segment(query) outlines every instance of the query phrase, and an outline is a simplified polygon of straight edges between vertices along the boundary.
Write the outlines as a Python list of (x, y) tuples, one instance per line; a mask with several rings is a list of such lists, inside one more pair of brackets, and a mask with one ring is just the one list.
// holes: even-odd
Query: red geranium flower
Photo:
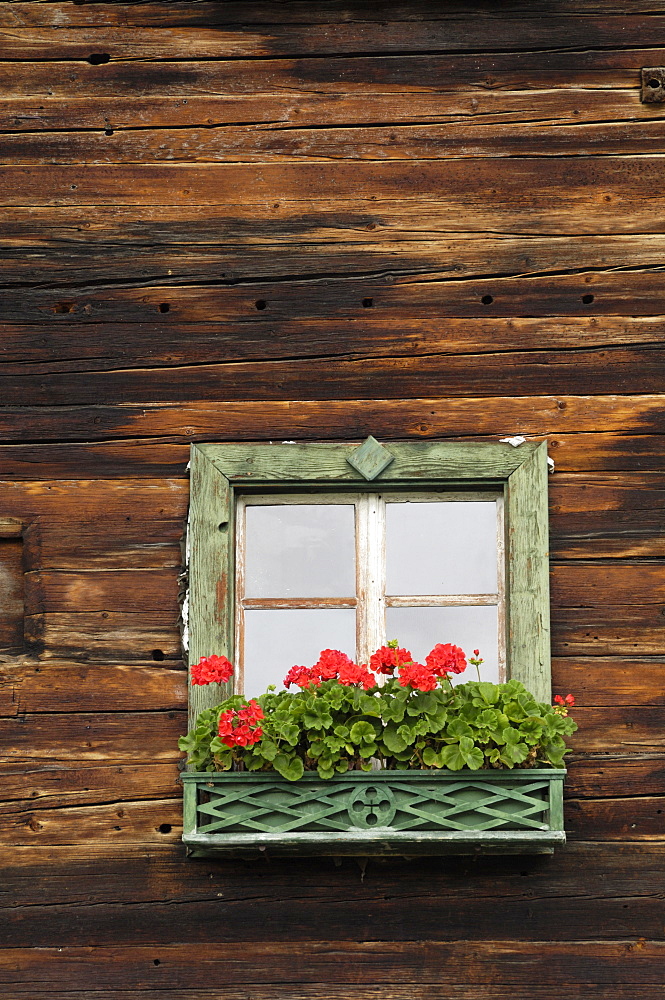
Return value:
[(571, 694), (569, 694), (564, 697), (557, 695), (553, 699), (556, 704), (569, 707), (573, 707), (575, 703), (575, 697)]
[(312, 668), (313, 675), (319, 676), (321, 681), (331, 680), (336, 678), (340, 669), (353, 665), (353, 661), (345, 654), (338, 650), (326, 649), (320, 652), (319, 660)]
[(442, 677), (449, 673), (459, 674), (465, 670), (467, 666), (466, 656), (463, 650), (459, 647), (449, 643), (447, 644), (437, 644), (427, 656), (426, 661), (427, 666), (438, 676)]
[(400, 668), (399, 673), (400, 673), (399, 682), (402, 687), (410, 686), (423, 691), (429, 691), (435, 689), (437, 685), (437, 679), (435, 675), (429, 667), (420, 663), (412, 662)]
[(360, 685), (367, 691), (376, 684), (376, 679), (373, 673), (368, 670), (366, 665), (359, 665), (350, 661), (347, 665), (340, 667), (338, 674), (338, 681), (345, 686)]
[(284, 679), (283, 684), (288, 688), (294, 683), (303, 689), (312, 686), (318, 686), (320, 683), (320, 678), (314, 674), (312, 668), (296, 665), (291, 668)]
[(193, 685), (206, 685), (212, 683), (219, 683), (228, 681), (233, 674), (233, 667), (229, 660), (224, 656), (213, 655), (209, 657), (202, 657), (198, 664), (191, 666), (191, 679)]
[(412, 654), (406, 649), (387, 646), (383, 646), (376, 651), (370, 658), (369, 667), (376, 672), (387, 674), (392, 674), (395, 668), (403, 666), (413, 661)]
[(221, 740), (227, 747), (244, 746), (257, 743), (263, 735), (263, 729), (255, 723), (263, 717), (262, 709), (254, 699), (241, 710), (227, 710), (220, 715), (218, 731)]
[(254, 724), (264, 717), (264, 714), (262, 708), (256, 700), (252, 699), (244, 708), (238, 711), (238, 718), (251, 724)]

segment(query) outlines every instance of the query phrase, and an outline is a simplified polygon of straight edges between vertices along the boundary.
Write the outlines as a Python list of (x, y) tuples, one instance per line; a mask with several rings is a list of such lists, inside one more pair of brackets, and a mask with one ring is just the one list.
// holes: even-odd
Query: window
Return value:
[[(420, 658), (438, 641), (453, 641), (467, 649), (481, 646), (487, 679), (518, 677), (542, 700), (549, 700), (549, 618), (547, 548), (547, 446), (424, 442), (379, 444), (371, 438), (363, 444), (194, 445), (192, 451), (192, 490), (190, 516), (190, 662), (218, 651), (235, 661), (246, 695), (257, 695), (269, 683), (278, 683), (293, 662), (313, 662), (322, 647), (339, 648), (364, 660), (386, 638), (396, 638)], [(189, 694), (192, 715), (223, 697), (218, 690), (195, 688)]]

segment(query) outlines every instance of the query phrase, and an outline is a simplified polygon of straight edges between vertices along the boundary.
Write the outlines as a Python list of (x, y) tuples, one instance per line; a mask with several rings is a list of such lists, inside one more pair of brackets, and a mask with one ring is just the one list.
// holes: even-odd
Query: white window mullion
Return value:
[(357, 605), (357, 620), (356, 625), (358, 662), (367, 663), (371, 654), (385, 642), (385, 503), (382, 497), (374, 494), (367, 494), (359, 498), (356, 509), (357, 515), (356, 545)]

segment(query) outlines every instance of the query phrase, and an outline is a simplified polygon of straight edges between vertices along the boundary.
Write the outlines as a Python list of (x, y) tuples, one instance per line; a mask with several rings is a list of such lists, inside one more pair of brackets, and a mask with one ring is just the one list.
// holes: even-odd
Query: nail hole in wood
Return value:
[(170, 309), (170, 305), (167, 303), (160, 303), (158, 306), (158, 311), (161, 313), (168, 313)]
[(369, 308), (373, 307), (374, 303), (373, 302), (373, 298), (364, 298), (362, 301), (362, 306), (365, 308)]
[(154, 959), (153, 962), (153, 963), (155, 966), (159, 966), (161, 963), (162, 962), (158, 959)]
[(258, 310), (262, 310), (266, 309), (267, 304), (266, 300), (260, 299), (255, 302), (255, 308)]
[(53, 308), (53, 312), (59, 314), (67, 314), (75, 312), (76, 306), (75, 302), (57, 302)]
[(112, 129), (106, 129), (104, 134), (107, 136), (112, 136), (114, 133)]
[(159, 649), (154, 649), (151, 654), (153, 661), (164, 661), (165, 655), (163, 651)]
[(494, 300), (492, 295), (487, 294), (483, 296), (482, 295), (481, 302), (486, 305), (492, 304)]
[(589, 293), (588, 293), (586, 294), (585, 294), (581, 297), (584, 304), (589, 304), (593, 303), (594, 299), (594, 295)]
[(164, 823), (159, 825), (159, 832), (163, 834), (167, 834), (171, 832), (172, 828), (171, 824)]
[(92, 65), (99, 65), (108, 63), (110, 60), (110, 55), (107, 53), (93, 53), (88, 57), (87, 61)]

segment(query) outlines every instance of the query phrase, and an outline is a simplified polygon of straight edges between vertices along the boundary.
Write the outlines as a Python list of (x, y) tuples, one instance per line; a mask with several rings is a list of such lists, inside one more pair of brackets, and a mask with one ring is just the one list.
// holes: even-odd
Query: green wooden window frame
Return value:
[[(217, 652), (234, 659), (235, 508), (237, 494), (256, 489), (264, 493), (327, 491), (340, 487), (356, 491), (391, 488), (429, 491), (445, 488), (493, 487), (503, 489), (506, 532), (506, 646), (507, 676), (519, 679), (541, 701), (551, 701), (547, 492), (547, 443), (525, 443), (516, 448), (508, 444), (444, 442), (384, 442), (393, 460), (370, 481), (349, 463), (360, 446), (356, 443), (243, 444), (204, 443), (191, 446), (191, 492), (189, 526), (189, 663)], [(233, 693), (222, 684), (189, 688), (190, 725), (199, 712)]]

